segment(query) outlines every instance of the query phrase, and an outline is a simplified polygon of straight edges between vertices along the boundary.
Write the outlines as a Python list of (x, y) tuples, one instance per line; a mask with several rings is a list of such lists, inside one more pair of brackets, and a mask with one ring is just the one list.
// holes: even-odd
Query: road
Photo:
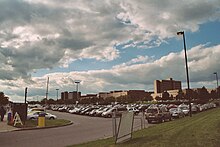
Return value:
[[(39, 146), (44, 147), (61, 147), (74, 144), (77, 144), (94, 140), (110, 137), (112, 137), (113, 132), (112, 129), (112, 119), (110, 118), (88, 117), (90, 116), (73, 115), (73, 114), (51, 111), (51, 113), (57, 115), (59, 119), (60, 118), (61, 118), (73, 121), (73, 125), (55, 128), (45, 129), (32, 130), (20, 131), (8, 132), (0, 133), (0, 146), (3, 147), (9, 147), (13, 146), (20, 147), (35, 147)], [(135, 119), (134, 127), (135, 129), (139, 129), (141, 125), (141, 123), (140, 119)], [(144, 126), (146, 127), (149, 125), (147, 124)]]

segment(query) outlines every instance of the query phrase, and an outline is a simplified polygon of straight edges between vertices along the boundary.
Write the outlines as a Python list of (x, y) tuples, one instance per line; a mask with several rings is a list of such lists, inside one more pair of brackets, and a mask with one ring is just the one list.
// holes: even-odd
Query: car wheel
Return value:
[(159, 123), (163, 123), (164, 121), (163, 117), (162, 119), (161, 117), (159, 120)]
[(151, 120), (147, 120), (149, 125), (150, 124), (152, 123)]
[(171, 119), (173, 118), (169, 117), (169, 121), (173, 120)]
[(36, 118), (31, 117), (30, 120), (34, 120)]
[(111, 114), (108, 114), (108, 117), (111, 118), (112, 117)]
[(53, 117), (48, 118), (51, 120), (52, 120), (56, 119)]

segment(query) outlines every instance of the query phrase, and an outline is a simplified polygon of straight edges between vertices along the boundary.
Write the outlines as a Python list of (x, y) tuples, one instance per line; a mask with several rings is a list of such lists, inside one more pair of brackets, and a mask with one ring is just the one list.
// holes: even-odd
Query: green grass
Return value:
[(160, 124), (152, 126), (143, 130), (138, 131), (133, 133), (133, 139), (125, 143), (114, 145), (114, 139), (112, 138), (90, 142), (82, 144), (76, 146), (100, 147), (107, 146), (128, 146), (147, 147), (145, 146), (152, 147), (208, 147), (220, 147), (220, 109), (216, 108), (208, 111), (193, 115), (193, 117), (187, 117), (173, 121)]
[[(71, 122), (68, 120), (62, 119), (58, 119), (50, 120), (46, 119), (45, 121), (45, 125), (46, 127), (61, 126), (69, 124)], [(19, 128), (24, 128), (37, 127), (38, 125), (38, 120), (27, 120), (23, 126), (22, 126), (19, 124), (15, 126)]]

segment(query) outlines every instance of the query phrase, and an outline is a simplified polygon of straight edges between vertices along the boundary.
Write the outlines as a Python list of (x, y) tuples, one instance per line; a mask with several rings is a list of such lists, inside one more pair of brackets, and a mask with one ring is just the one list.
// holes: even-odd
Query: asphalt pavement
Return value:
[(16, 128), (7, 124), (7, 116), (6, 114), (3, 121), (4, 122), (0, 121), (0, 134), (2, 132), (6, 132), (18, 130), (18, 128)]
[[(91, 117), (78, 115), (73, 115), (73, 114), (51, 111), (51, 113), (57, 115), (59, 119), (60, 118), (66, 119), (71, 121), (74, 123), (71, 125), (62, 127), (45, 129), (37, 130), (13, 131), (10, 131), (14, 129), (14, 127), (9, 126), (4, 126), (8, 123), (6, 121), (0, 124), (4, 127), (11, 127), (8, 129), (0, 129), (5, 131), (0, 131), (0, 146), (3, 147), (9, 147), (13, 146), (20, 147), (33, 147), (37, 146), (46, 147), (61, 147), (70, 145), (77, 144), (104, 138), (112, 137), (113, 133), (112, 128), (112, 119), (110, 118)], [(140, 128), (141, 127), (140, 123), (140, 119), (135, 119), (135, 130)], [(146, 124), (147, 128), (148, 124)]]

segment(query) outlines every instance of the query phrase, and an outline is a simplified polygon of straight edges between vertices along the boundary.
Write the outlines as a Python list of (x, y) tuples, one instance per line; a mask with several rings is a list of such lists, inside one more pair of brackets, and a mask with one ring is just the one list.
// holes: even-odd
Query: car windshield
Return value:
[(147, 109), (147, 113), (157, 113), (158, 111), (158, 109)]
[(172, 108), (171, 107), (170, 112), (178, 111), (178, 109), (176, 108)]
[(188, 110), (188, 107), (178, 107), (182, 110)]

